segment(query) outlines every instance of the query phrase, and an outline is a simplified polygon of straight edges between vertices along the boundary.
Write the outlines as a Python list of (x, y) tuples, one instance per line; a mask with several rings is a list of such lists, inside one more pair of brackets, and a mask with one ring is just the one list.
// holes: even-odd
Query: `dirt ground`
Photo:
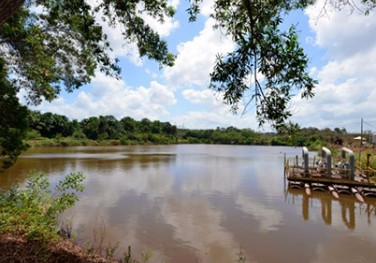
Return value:
[(114, 262), (98, 255), (90, 255), (80, 247), (70, 240), (63, 240), (44, 248), (39, 244), (28, 242), (24, 239), (19, 237), (8, 235), (0, 236), (0, 262), (3, 263), (51, 263), (95, 263)]

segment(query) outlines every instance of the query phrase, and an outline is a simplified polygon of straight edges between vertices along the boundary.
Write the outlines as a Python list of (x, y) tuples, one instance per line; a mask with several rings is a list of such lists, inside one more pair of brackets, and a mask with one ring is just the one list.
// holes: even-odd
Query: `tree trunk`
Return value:
[(0, 3), (0, 27), (17, 9), (21, 6), (22, 6), (25, 0), (1, 0)]

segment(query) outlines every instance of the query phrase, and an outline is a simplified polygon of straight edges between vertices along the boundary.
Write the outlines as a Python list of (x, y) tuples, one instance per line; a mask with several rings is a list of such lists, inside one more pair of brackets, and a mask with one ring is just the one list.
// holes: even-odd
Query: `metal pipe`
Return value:
[(308, 159), (309, 161), (308, 154), (309, 153), (307, 147), (303, 147), (302, 149), (302, 153), (304, 162), (304, 175), (307, 176), (308, 176), (309, 170), (309, 166)]
[(311, 194), (310, 185), (307, 183), (304, 184), (305, 190), (305, 194), (306, 192), (307, 196), (310, 196)]
[(332, 161), (331, 151), (327, 148), (326, 147), (322, 147), (322, 158), (325, 158), (326, 156), (326, 173), (328, 177), (331, 177), (331, 173)]
[(349, 156), (350, 174), (350, 179), (353, 180), (354, 180), (355, 172), (355, 156), (352, 150), (349, 149), (345, 147), (343, 147), (341, 151), (341, 157), (342, 159), (346, 159), (346, 152)]
[(329, 185), (328, 188), (330, 192), (334, 198), (339, 199), (339, 194), (338, 193), (333, 186)]
[(356, 198), (359, 202), (364, 203), (364, 200), (362, 196), (359, 192), (354, 186), (353, 188), (352, 186), (351, 191)]

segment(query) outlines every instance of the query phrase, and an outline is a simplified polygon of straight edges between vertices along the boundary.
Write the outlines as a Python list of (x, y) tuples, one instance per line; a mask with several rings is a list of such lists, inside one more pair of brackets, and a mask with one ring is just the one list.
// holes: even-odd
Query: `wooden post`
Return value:
[(370, 159), (371, 155), (369, 152), (367, 155), (367, 159), (366, 163), (367, 169), (369, 168), (370, 164)]

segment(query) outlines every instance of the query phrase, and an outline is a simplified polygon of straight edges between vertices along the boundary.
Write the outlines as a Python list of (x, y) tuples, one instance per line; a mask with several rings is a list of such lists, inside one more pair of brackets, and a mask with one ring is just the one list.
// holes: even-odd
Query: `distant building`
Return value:
[(343, 145), (343, 139), (342, 139), (337, 136), (333, 141), (333, 144), (338, 145)]

